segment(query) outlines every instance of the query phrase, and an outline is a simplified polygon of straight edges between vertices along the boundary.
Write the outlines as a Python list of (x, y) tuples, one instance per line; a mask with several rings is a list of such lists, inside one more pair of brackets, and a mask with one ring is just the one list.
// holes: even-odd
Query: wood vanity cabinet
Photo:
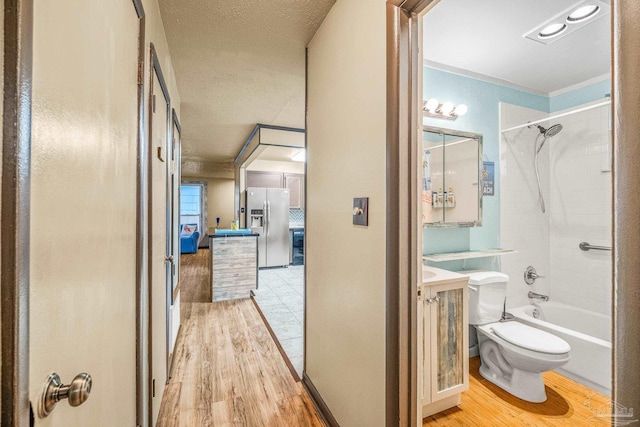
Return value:
[(421, 289), (422, 333), (423, 340), (422, 351), (423, 372), (422, 383), (422, 417), (428, 416), (460, 404), (461, 392), (466, 391), (469, 385), (468, 334), (468, 277), (460, 275), (460, 279), (431, 285), (424, 284)]

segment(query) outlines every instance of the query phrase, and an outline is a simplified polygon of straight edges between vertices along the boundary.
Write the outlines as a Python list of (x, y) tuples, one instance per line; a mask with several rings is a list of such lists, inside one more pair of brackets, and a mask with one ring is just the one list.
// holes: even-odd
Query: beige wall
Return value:
[[(306, 260), (307, 264), (306, 372), (340, 424), (346, 426), (383, 426), (385, 421), (385, 291), (386, 151), (386, 9), (384, 0), (340, 0), (335, 4), (310, 44), (308, 53), (307, 194)], [(352, 226), (352, 202), (354, 197), (369, 197), (369, 227)]]
[(208, 228), (212, 228), (216, 226), (216, 217), (220, 217), (220, 228), (230, 228), (231, 222), (234, 218), (234, 196), (235, 184), (234, 179), (213, 178), (201, 177), (183, 176), (183, 182), (205, 182), (207, 185), (207, 218)]
[(216, 217), (220, 217), (220, 228), (229, 228), (234, 217), (234, 192), (235, 184), (233, 179), (209, 179), (207, 182), (208, 204), (208, 222), (210, 228), (215, 227), (216, 223)]

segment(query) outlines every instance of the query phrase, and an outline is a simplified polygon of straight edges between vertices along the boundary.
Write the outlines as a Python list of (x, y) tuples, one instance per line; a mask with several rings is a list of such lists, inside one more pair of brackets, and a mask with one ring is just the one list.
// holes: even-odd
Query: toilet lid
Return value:
[(493, 323), (492, 328), (495, 334), (501, 338), (515, 345), (526, 349), (549, 354), (561, 354), (568, 353), (571, 349), (569, 344), (562, 339), (550, 333), (517, 322)]

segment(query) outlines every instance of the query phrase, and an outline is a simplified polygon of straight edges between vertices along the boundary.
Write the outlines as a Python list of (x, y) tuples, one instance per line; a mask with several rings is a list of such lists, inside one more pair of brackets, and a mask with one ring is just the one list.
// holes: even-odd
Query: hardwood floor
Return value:
[(479, 375), (480, 361), (478, 357), (470, 358), (470, 386), (468, 391), (462, 394), (462, 405), (423, 419), (423, 426), (437, 425), (442, 426), (498, 426), (502, 427), (521, 426), (600, 426), (611, 425), (610, 420), (594, 417), (594, 413), (590, 408), (599, 408), (609, 403), (610, 399), (574, 381), (554, 372), (543, 373), (548, 397), (547, 402), (540, 404), (526, 402), (511, 395)]
[(202, 282), (208, 282), (208, 250), (199, 250), (197, 254), (182, 257), (181, 280), (183, 307), (182, 331), (176, 345), (172, 380), (166, 385), (157, 426), (252, 426), (324, 426), (301, 383), (295, 382), (251, 299), (217, 302), (186, 302), (206, 297)]
[(181, 300), (183, 303), (196, 302), (211, 302), (212, 287), (210, 281), (211, 258), (209, 249), (200, 249), (194, 254), (182, 254), (180, 258), (180, 276)]

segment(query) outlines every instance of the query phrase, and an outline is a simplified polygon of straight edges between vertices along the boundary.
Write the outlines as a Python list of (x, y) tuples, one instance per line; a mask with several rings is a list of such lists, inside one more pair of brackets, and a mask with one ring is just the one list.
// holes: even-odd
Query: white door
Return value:
[[(35, 1), (34, 13), (30, 272), (30, 338), (29, 395), (36, 417), (36, 426), (134, 426), (136, 422), (136, 202), (138, 20), (132, 1), (75, 0)], [(45, 379), (55, 371), (66, 385), (81, 371), (90, 374), (93, 382), (89, 400), (74, 408), (62, 400), (46, 418), (38, 418), (38, 405)]]
[(167, 294), (171, 289), (171, 263), (168, 259), (170, 249), (168, 227), (170, 217), (167, 200), (167, 164), (170, 160), (170, 151), (167, 144), (169, 99), (163, 90), (156, 66), (152, 69), (150, 122), (150, 190), (149, 194), (150, 230), (150, 246), (149, 257), (150, 279), (150, 368), (151, 412), (152, 425), (155, 425), (159, 411), (163, 390), (168, 378), (168, 323), (169, 319)]

